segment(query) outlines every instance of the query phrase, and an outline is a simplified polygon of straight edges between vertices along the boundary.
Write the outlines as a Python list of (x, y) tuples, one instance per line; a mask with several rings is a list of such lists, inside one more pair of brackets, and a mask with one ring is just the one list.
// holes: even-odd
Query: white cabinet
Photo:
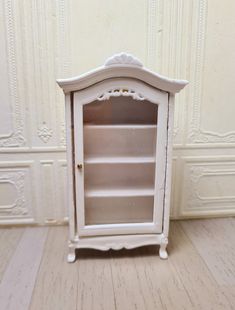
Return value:
[(57, 81), (64, 91), (66, 98), (67, 155), (68, 165), (68, 197), (70, 233), (68, 262), (75, 261), (75, 248), (92, 248), (102, 250), (125, 248), (129, 249), (145, 245), (156, 244), (160, 245), (160, 258), (167, 258), (166, 248), (168, 241), (169, 213), (171, 174), (171, 156), (174, 98), (174, 94), (180, 91), (188, 82), (181, 80), (171, 80), (154, 73), (143, 67), (139, 60), (128, 54), (122, 53), (113, 56), (107, 60), (104, 66), (87, 73), (78, 77)]

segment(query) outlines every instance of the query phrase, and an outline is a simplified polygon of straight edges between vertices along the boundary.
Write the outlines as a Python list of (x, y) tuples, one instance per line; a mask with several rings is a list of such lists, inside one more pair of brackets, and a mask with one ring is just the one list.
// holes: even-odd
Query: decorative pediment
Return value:
[(138, 58), (135, 57), (130, 54), (124, 53), (118, 53), (120, 54), (115, 54), (107, 59), (104, 65), (107, 67), (107, 66), (118, 65), (127, 65), (143, 67), (143, 65)]
[(72, 78), (64, 79), (57, 80), (57, 82), (62, 89), (66, 93), (77, 91), (87, 88), (104, 80), (115, 78), (133, 78), (160, 90), (173, 94), (178, 92), (185, 87), (188, 83), (188, 81), (182, 80), (171, 79), (151, 71), (144, 67), (142, 63), (135, 57), (127, 53), (120, 53), (114, 55), (106, 60), (104, 65), (84, 74)]

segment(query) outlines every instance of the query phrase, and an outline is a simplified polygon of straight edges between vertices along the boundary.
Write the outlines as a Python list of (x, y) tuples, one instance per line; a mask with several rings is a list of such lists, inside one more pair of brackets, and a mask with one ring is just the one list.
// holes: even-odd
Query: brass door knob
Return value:
[(77, 168), (80, 169), (82, 169), (82, 164), (77, 164)]

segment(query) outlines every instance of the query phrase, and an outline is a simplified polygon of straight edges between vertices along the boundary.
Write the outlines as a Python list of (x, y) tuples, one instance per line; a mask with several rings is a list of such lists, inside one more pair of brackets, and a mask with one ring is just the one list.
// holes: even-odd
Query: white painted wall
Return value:
[(92, 0), (3, 0), (0, 4), (0, 45), (1, 49), (0, 68), (0, 223), (61, 223), (67, 218), (66, 199), (66, 179), (64, 105), (62, 92), (56, 84), (54, 79), (68, 77), (79, 74), (102, 64), (107, 57), (117, 52), (124, 51), (132, 53), (143, 61), (149, 68), (170, 77), (188, 79), (191, 84), (177, 96), (175, 116), (172, 207), (172, 217), (184, 217), (235, 214), (235, 127), (234, 123), (235, 107), (234, 103), (235, 91), (234, 83), (235, 77), (235, 2), (231, 0), (222, 1), (218, 0)]

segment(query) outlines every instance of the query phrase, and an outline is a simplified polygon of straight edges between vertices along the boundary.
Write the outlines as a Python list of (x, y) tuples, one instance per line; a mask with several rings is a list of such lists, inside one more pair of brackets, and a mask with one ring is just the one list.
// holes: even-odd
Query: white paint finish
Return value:
[[(74, 204), (76, 209), (76, 213), (73, 211), (75, 214), (74, 220), (74, 224), (76, 227), (79, 235), (79, 230), (83, 229), (85, 224), (84, 195), (84, 172), (83, 174), (84, 168), (84, 154), (83, 131), (83, 107), (78, 101), (78, 104), (74, 104), (77, 100), (77, 92), (74, 95), (73, 103), (69, 103), (73, 108), (74, 113), (70, 116), (72, 119), (74, 128), (73, 132), (73, 136), (72, 145), (73, 151), (72, 155), (73, 161), (72, 171), (69, 172), (72, 174), (72, 188), (74, 192), (73, 194), (75, 198)], [(67, 149), (68, 154), (72, 151), (71, 149)], [(82, 165), (80, 169), (78, 169), (78, 165)], [(72, 240), (75, 238), (72, 236)]]
[(61, 181), (59, 182), (58, 187), (58, 193), (56, 196), (56, 202), (58, 206), (56, 212), (58, 220), (67, 220), (68, 218), (67, 198), (67, 190), (66, 192), (67, 184), (67, 161), (62, 159), (57, 162), (57, 166), (56, 171), (57, 175), (57, 179)]
[(14, 196), (15, 198), (17, 194), (14, 185), (11, 184), (10, 180), (5, 179), (1, 179), (0, 184), (0, 197), (2, 197), (2, 204), (0, 207), (1, 208), (8, 207), (6, 206), (11, 207), (13, 204), (14, 206)]
[[(132, 98), (137, 96), (136, 100), (142, 101), (144, 99), (156, 104), (162, 102), (166, 98), (166, 94), (161, 87), (157, 88), (148, 83), (148, 80), (143, 76), (141, 71), (139, 74), (142, 79), (138, 79), (131, 71), (140, 67), (132, 65), (126, 65), (127, 78), (125, 75), (123, 76), (118, 72), (118, 68), (122, 68), (122, 64), (108, 67), (111, 75), (109, 78), (103, 76), (102, 68), (97, 68), (95, 72), (99, 75), (98, 83), (94, 82), (93, 79), (90, 79), (89, 75), (87, 76), (88, 82), (88, 89), (80, 89), (79, 87), (75, 86), (74, 90), (77, 91), (79, 100), (82, 105), (87, 104), (93, 101), (98, 100), (102, 101), (111, 97), (120, 97), (120, 96)], [(65, 84), (71, 87), (72, 84), (78, 80), (78, 85), (82, 76), (77, 77), (65, 80)], [(164, 79), (161, 81), (165, 88), (169, 87), (174, 86), (175, 82), (170, 80), (165, 81)], [(63, 90), (63, 83), (57, 82)], [(155, 81), (156, 77), (153, 77), (154, 82)], [(93, 75), (91, 72), (91, 76)], [(103, 94), (105, 97), (103, 98)]]
[[(166, 170), (165, 183), (164, 202), (164, 206), (163, 215), (164, 213), (163, 222), (163, 234), (164, 234), (166, 238), (166, 242), (168, 242), (167, 238), (169, 230), (169, 224), (171, 195), (172, 173), (172, 157), (173, 137), (174, 115), (174, 96), (171, 94), (169, 94), (168, 103), (168, 117), (166, 121), (167, 123), (167, 137), (166, 150), (166, 154), (164, 154), (166, 159)], [(157, 174), (156, 177), (157, 179)]]
[(75, 210), (76, 210), (74, 193), (73, 184), (74, 180), (73, 179), (72, 173), (74, 165), (72, 156), (71, 152), (68, 151), (71, 150), (73, 146), (72, 141), (73, 141), (72, 128), (73, 124), (71, 107), (70, 102), (70, 94), (65, 97), (66, 106), (65, 104), (65, 110), (67, 123), (66, 124), (67, 128), (66, 132), (67, 146), (67, 150), (66, 154), (67, 160), (67, 194), (66, 194), (68, 206), (67, 206), (69, 217), (69, 233), (70, 239), (72, 239), (76, 233), (75, 228), (76, 230), (75, 223)]
[(53, 223), (54, 221), (54, 216), (56, 219), (56, 202), (55, 198), (57, 191), (58, 190), (54, 188), (55, 172), (54, 165), (54, 161), (50, 160), (42, 160), (40, 161), (41, 183), (41, 189), (40, 204), (42, 209), (43, 207), (43, 215), (45, 223)]
[(32, 293), (38, 270), (43, 252), (44, 245), (47, 235), (47, 228), (27, 228), (23, 234), (14, 254), (9, 262), (8, 266), (3, 276), (2, 281), (0, 285), (0, 295), (1, 305), (2, 309), (9, 310), (13, 310), (17, 309), (22, 310), (28, 309), (30, 302)]
[[(208, 0), (208, 8), (206, 34), (206, 43), (204, 63), (203, 76), (201, 112), (201, 127), (203, 132), (212, 133), (209, 139), (213, 144), (213, 139), (223, 142), (228, 141), (235, 142), (235, 133), (233, 116), (235, 113), (235, 107), (230, 102), (235, 95), (233, 80), (235, 80), (235, 57), (233, 52), (233, 43), (235, 39), (235, 26), (234, 17), (235, 5), (234, 1), (230, 0), (224, 5), (219, 0)], [(222, 57), (225, 61), (221, 61)]]
[(86, 159), (84, 161), (85, 164), (102, 164), (107, 163), (105, 164), (118, 163), (122, 164), (131, 163), (144, 163), (146, 164), (155, 162), (155, 158), (153, 157), (129, 157), (131, 156), (125, 157), (93, 157), (95, 156), (87, 157), (86, 155)]
[[(10, 123), (7, 127), (11, 124), (13, 124), (11, 131), (4, 135), (0, 136), (0, 147), (16, 147), (25, 145), (24, 128), (21, 103), (19, 96), (19, 90), (17, 80), (17, 58), (16, 49), (17, 43), (16, 28), (15, 5), (12, 1), (6, 1), (1, 4), (1, 9), (0, 13), (5, 25), (1, 28), (2, 32), (1, 34), (7, 39), (2, 41), (5, 42), (2, 48), (4, 49), (4, 45), (6, 45), (5, 53), (2, 54), (7, 58), (1, 60), (7, 64), (8, 88), (8, 93), (6, 97), (1, 100), (5, 113), (10, 111), (10, 115), (5, 115), (5, 119), (4, 122), (6, 127), (6, 119)], [(4, 77), (4, 70), (3, 75)]]
[(230, 286), (235, 285), (235, 250), (234, 229), (235, 221), (234, 217), (229, 219), (218, 219), (190, 221), (180, 222), (185, 232), (192, 242), (197, 250), (200, 254), (211, 273), (216, 280), (219, 285), (225, 285)]
[(6, 60), (7, 58), (7, 38), (6, 31), (5, 27), (6, 27), (4, 15), (4, 7), (3, 2), (0, 7), (0, 16), (3, 18), (0, 18), (0, 29), (4, 30), (0, 32), (1, 51), (0, 66), (0, 71), (1, 73), (5, 78), (1, 80), (0, 87), (0, 95), (1, 109), (2, 113), (0, 115), (0, 138), (4, 137), (8, 137), (11, 133), (13, 128), (12, 129), (11, 108), (11, 102), (10, 102), (5, 98), (9, 98), (9, 89), (8, 84), (9, 86), (8, 68)]
[(10, 220), (14, 218), (25, 220), (33, 219), (34, 216), (32, 208), (32, 204), (34, 201), (31, 195), (33, 173), (32, 172), (32, 161), (8, 161), (0, 162), (0, 186), (4, 186), (3, 189), (3, 197), (2, 204), (0, 204), (0, 218), (4, 221)]
[[(82, 115), (83, 113), (82, 106), (94, 100), (109, 89), (115, 89), (115, 93), (110, 93), (106, 99), (118, 95), (131, 97), (132, 93), (125, 90), (131, 90), (136, 93), (140, 92), (142, 97), (158, 104), (158, 119), (157, 142), (157, 151), (156, 156), (157, 160), (156, 173), (158, 176), (155, 186), (155, 193), (156, 201), (154, 207), (155, 210), (153, 220), (156, 226), (156, 231), (161, 232), (162, 226), (162, 209), (164, 190), (166, 148), (163, 143), (167, 138), (167, 116), (168, 118), (167, 94), (164, 93), (133, 79), (120, 79), (118, 75), (118, 78), (102, 82), (84, 90), (75, 93), (74, 98), (74, 105), (75, 151), (75, 166), (84, 162), (83, 157), (83, 149), (82, 145), (87, 143), (85, 139), (91, 137), (89, 152), (94, 148), (92, 141), (100, 142), (96, 137), (85, 135), (83, 141), (83, 120)], [(127, 166), (127, 168), (120, 166), (115, 174), (115, 164), (112, 169), (112, 179), (110, 179), (109, 167), (103, 168), (100, 164), (94, 171), (94, 166), (84, 166), (85, 176), (85, 180), (83, 174), (83, 169), (76, 169), (77, 187), (77, 191), (78, 221), (79, 232), (83, 235), (89, 232), (87, 228), (83, 233), (83, 228), (85, 223), (84, 218), (83, 195), (84, 197), (83, 188), (88, 191), (87, 184), (95, 189), (101, 185), (107, 189), (111, 183), (114, 188), (125, 187), (127, 182), (130, 186), (134, 180), (139, 180), (143, 179), (139, 185), (135, 184), (140, 189), (148, 187), (153, 180), (153, 176), (148, 177), (148, 173), (143, 174), (140, 169), (141, 179), (138, 170), (138, 165), (133, 164)], [(111, 139), (109, 145), (111, 149), (114, 144), (118, 151), (122, 151), (119, 146), (113, 143), (114, 139), (110, 130), (121, 129), (130, 129), (133, 133), (135, 129), (127, 120), (123, 127), (119, 123), (121, 121), (121, 115), (116, 126), (114, 118), (114, 128), (110, 125), (102, 125), (101, 129), (106, 129)], [(118, 56), (114, 56), (115, 61), (121, 62), (131, 62), (130, 67), (136, 67), (134, 59), (129, 56), (122, 54), (124, 58), (120, 60)], [(124, 145), (124, 153), (126, 151), (128, 143), (123, 135), (121, 140)], [(115, 71), (120, 64), (110, 65), (115, 75)], [(122, 234), (129, 231), (134, 232), (133, 227), (121, 232)], [(148, 164), (144, 170), (147, 171), (149, 165), (150, 173), (154, 169)], [(131, 133), (130, 138), (131, 138), (130, 145), (133, 144), (134, 137)], [(102, 234), (112, 233), (111, 230), (104, 230)], [(94, 183), (94, 180), (99, 180), (99, 184)], [(132, 171), (128, 172), (128, 169), (135, 169)], [(123, 88), (126, 92), (120, 92)], [(140, 132), (142, 128), (138, 125)], [(90, 168), (93, 172), (89, 174)], [(147, 125), (143, 125), (144, 130)], [(155, 141), (151, 141), (152, 146)], [(112, 151), (115, 156), (115, 150)], [(115, 230), (118, 230), (117, 225)], [(97, 226), (97, 233), (99, 231)], [(93, 103), (94, 109), (96, 108)], [(88, 128), (92, 128), (90, 125)]]
[(106, 189), (94, 189), (86, 191), (86, 197), (105, 197), (103, 198), (110, 197), (143, 197), (154, 196), (154, 188), (143, 188), (145, 189), (137, 188), (132, 188), (128, 187), (130, 188), (124, 188), (110, 189), (104, 190)]
[[(66, 94), (67, 93), (84, 89), (93, 85), (99, 82), (107, 79), (111, 79), (115, 77), (130, 78), (134, 78), (150, 85), (161, 90), (166, 91), (173, 93), (179, 92), (182, 89), (189, 83), (185, 80), (176, 80), (165, 77), (151, 71), (145, 68), (140, 67), (132, 58), (128, 58), (128, 55), (125, 57), (127, 62), (123, 64), (123, 60), (121, 58), (115, 65), (107, 66), (100, 67), (78, 77), (71, 78), (67, 79), (58, 79), (57, 82)], [(113, 58), (117, 57), (117, 55), (114, 55)], [(125, 55), (123, 52), (121, 55)], [(124, 84), (126, 88), (127, 86)]]
[[(204, 156), (192, 157), (183, 157), (183, 179), (181, 199), (181, 205), (180, 214), (183, 216), (190, 216), (220, 214), (224, 213), (231, 214), (234, 208), (235, 194), (233, 184), (233, 179), (235, 174), (234, 167), (234, 157), (229, 156), (223, 157), (218, 156), (208, 157)], [(224, 208), (221, 210), (221, 205)]]
[[(118, 234), (111, 236), (102, 236), (102, 235), (95, 237), (84, 237), (75, 240), (69, 244), (70, 249), (81, 248), (90, 248), (99, 250), (104, 251), (111, 249), (115, 250), (119, 250), (123, 248), (127, 249), (131, 249), (139, 247), (146, 245), (159, 245), (164, 237), (162, 234), (138, 234), (120, 235), (120, 229)], [(141, 223), (136, 225), (140, 227), (145, 225)], [(124, 227), (126, 224), (118, 224)], [(103, 227), (108, 225), (102, 225)], [(116, 225), (111, 225), (114, 226)]]
[[(170, 208), (171, 157), (173, 126), (174, 93), (183, 88), (188, 82), (172, 80), (158, 75), (142, 68), (142, 63), (136, 58), (130, 54), (122, 53), (114, 55), (107, 59), (104, 66), (81, 76), (65, 80), (56, 80), (66, 94), (66, 100), (65, 104), (70, 106), (67, 115), (68, 121), (66, 125), (69, 139), (69, 147), (66, 153), (70, 161), (68, 189), (69, 201), (72, 216), (69, 220), (73, 222), (70, 230), (77, 228), (78, 237), (75, 232), (70, 238), (68, 262), (73, 262), (75, 258), (75, 248), (90, 247), (103, 250), (111, 248), (118, 249), (123, 247), (130, 248), (142, 245), (149, 244), (149, 236), (140, 234), (156, 234), (155, 238), (150, 244), (160, 244), (159, 257), (165, 260), (168, 256), (166, 249), (168, 242), (168, 232)], [(118, 159), (118, 155), (125, 156), (126, 154), (139, 157), (139, 152), (130, 154), (129, 146), (134, 142), (136, 148), (143, 149), (142, 134), (136, 144), (135, 135), (129, 133), (137, 129), (141, 130), (158, 130), (152, 137), (151, 143), (154, 151), (146, 156), (152, 156), (155, 152), (155, 163), (129, 163), (114, 163), (113, 158)], [(109, 135), (108, 155), (105, 151), (106, 143), (104, 143), (102, 159), (112, 154), (112, 161), (89, 164), (89, 161), (84, 164), (86, 157), (99, 157), (99, 141), (96, 134), (96, 128), (102, 129), (104, 135)], [(138, 192), (139, 188), (143, 195), (146, 190), (153, 190), (152, 210), (146, 199), (140, 208), (135, 200), (139, 198), (137, 193), (132, 199), (131, 193)], [(102, 199), (112, 196), (115, 197), (115, 193), (122, 205), (113, 210), (114, 216), (110, 210), (103, 210)], [(121, 138), (123, 148), (119, 147), (112, 133), (121, 130), (125, 129)], [(107, 244), (104, 238), (98, 238), (105, 235), (109, 238), (116, 235), (122, 237)], [(130, 215), (129, 206), (135, 207), (136, 216)], [(136, 234), (137, 241), (133, 245), (131, 237)], [(93, 204), (89, 203), (88, 197), (93, 197)], [(95, 204), (98, 192), (99, 203)], [(104, 213), (100, 220), (99, 212)], [(75, 199), (75, 203), (71, 202), (71, 197)], [(97, 141), (97, 146), (92, 142)], [(101, 101), (107, 101), (104, 105)], [(105, 200), (112, 204), (111, 200)], [(120, 151), (116, 154), (115, 149)], [(128, 192), (128, 199), (125, 193)]]

